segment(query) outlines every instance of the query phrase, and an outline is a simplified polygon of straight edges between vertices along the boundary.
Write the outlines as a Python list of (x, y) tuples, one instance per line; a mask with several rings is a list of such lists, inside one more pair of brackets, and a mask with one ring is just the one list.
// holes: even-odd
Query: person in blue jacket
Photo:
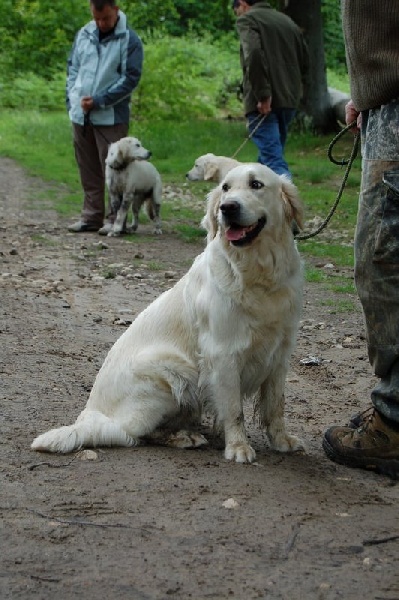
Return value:
[(90, 0), (90, 9), (94, 19), (80, 29), (76, 36), (67, 64), (66, 103), (73, 130), (74, 149), (84, 195), (83, 207), (80, 220), (68, 227), (69, 231), (75, 232), (96, 231), (104, 235), (110, 231), (115, 217), (109, 206), (105, 222), (105, 162), (109, 145), (128, 135), (131, 97), (140, 80), (143, 61), (143, 48), (141, 40), (134, 30), (128, 27), (126, 15), (119, 9), (114, 0)]

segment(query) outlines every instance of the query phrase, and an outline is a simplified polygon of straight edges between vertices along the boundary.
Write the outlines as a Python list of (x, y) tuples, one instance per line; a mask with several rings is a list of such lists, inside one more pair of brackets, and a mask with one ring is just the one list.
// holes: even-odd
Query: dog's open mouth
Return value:
[(249, 226), (244, 227), (238, 224), (232, 223), (226, 231), (226, 237), (233, 245), (238, 246), (242, 246), (251, 243), (259, 234), (265, 225), (266, 223), (266, 218), (262, 216), (256, 223)]

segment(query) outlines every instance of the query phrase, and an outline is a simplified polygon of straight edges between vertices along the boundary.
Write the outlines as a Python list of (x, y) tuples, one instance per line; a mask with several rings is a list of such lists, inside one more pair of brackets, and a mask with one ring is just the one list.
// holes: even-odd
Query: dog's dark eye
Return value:
[(228, 184), (224, 183), (226, 184), (223, 184), (222, 189), (225, 193), (226, 192), (230, 189), (229, 188)]
[(250, 184), (250, 187), (253, 189), (260, 189), (264, 187), (264, 185), (261, 181), (257, 180), (253, 180)]
[(141, 147), (141, 145), (137, 143), (136, 142), (136, 147)]

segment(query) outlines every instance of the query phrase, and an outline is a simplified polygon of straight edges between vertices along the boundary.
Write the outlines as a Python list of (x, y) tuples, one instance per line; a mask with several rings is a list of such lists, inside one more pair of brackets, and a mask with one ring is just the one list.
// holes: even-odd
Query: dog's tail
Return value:
[(32, 443), (31, 448), (37, 451), (60, 453), (68, 453), (85, 446), (86, 447), (109, 446), (133, 446), (137, 444), (137, 440), (131, 437), (121, 428), (119, 424), (100, 412), (95, 410), (85, 409), (79, 416), (74, 424), (51, 430), (37, 437)]

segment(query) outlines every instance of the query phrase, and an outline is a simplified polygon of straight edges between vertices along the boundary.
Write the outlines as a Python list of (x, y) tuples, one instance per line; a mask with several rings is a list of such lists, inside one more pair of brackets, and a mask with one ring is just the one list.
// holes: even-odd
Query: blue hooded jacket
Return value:
[(131, 94), (138, 84), (141, 76), (143, 59), (143, 47), (139, 36), (127, 26), (126, 14), (119, 10), (119, 18), (113, 32), (99, 41), (99, 31), (94, 20), (90, 22), (77, 33), (68, 61), (67, 68), (66, 102), (70, 120), (74, 123), (84, 125), (84, 115), (79, 102), (83, 96), (92, 96), (94, 101), (94, 107), (90, 113), (90, 120), (93, 125), (111, 125), (129, 122)]

